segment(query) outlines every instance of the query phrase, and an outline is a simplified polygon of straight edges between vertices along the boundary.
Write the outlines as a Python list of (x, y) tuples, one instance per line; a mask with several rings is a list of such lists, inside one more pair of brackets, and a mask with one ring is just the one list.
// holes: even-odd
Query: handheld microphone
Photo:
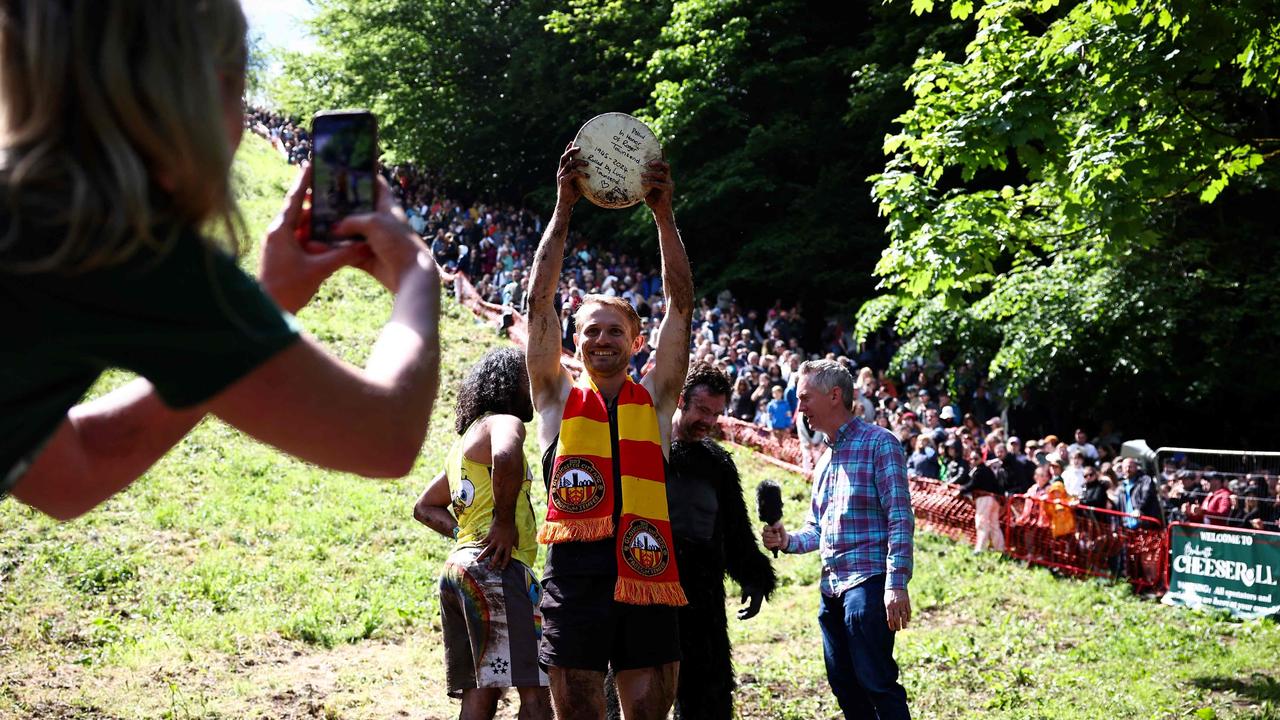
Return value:
[[(767, 525), (775, 524), (781, 520), (783, 512), (783, 504), (780, 485), (776, 482), (771, 480), (764, 480), (756, 487), (756, 501), (759, 520)], [(773, 557), (778, 557), (778, 549), (773, 548)]]

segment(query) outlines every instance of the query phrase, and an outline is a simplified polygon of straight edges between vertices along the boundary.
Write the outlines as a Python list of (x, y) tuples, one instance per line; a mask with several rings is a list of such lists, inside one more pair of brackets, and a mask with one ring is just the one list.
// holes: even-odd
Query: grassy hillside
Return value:
[[(499, 340), (450, 300), (441, 326), (445, 357), (441, 394), (420, 462), (408, 478), (389, 482), (364, 480), (293, 461), (214, 420), (207, 420), (142, 480), (87, 518), (59, 526), (11, 501), (0, 503), (0, 717), (69, 718), (454, 717), (458, 706), (444, 697), (435, 579), (450, 544), (411, 520), (411, 505), (452, 442), (453, 387), (470, 363)], [(918, 538), (914, 626), (899, 636), (898, 655), (917, 718), (1280, 717), (1280, 629), (1275, 622), (1242, 623), (1165, 607), (1131, 597), (1125, 586), (1069, 581), (923, 533)], [(816, 557), (783, 557), (776, 562), (784, 585), (758, 618), (733, 624), (742, 717), (807, 719), (837, 717), (823, 674), (817, 613)], [(350, 361), (361, 362), (390, 309), (389, 297), (373, 282), (351, 270), (335, 277), (300, 318), (309, 331)], [(292, 172), (257, 138), (247, 138), (238, 160), (241, 202), (255, 239), (279, 206)], [(801, 521), (808, 487), (743, 451), (736, 452), (746, 488), (769, 476), (783, 481), (790, 525)], [(96, 393), (124, 380), (115, 374), (104, 379)]]

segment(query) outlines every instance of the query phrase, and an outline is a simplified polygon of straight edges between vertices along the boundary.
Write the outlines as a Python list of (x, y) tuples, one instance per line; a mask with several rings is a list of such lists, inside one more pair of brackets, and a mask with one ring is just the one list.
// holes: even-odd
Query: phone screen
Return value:
[(340, 238), (332, 235), (332, 228), (346, 216), (373, 211), (377, 154), (376, 122), (373, 115), (365, 110), (318, 113), (313, 120), (312, 239), (332, 243), (345, 239), (364, 239), (357, 237)]

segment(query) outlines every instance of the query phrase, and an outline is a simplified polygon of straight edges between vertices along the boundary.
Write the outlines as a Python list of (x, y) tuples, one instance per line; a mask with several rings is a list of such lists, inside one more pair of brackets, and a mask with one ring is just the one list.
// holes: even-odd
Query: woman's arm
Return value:
[(519, 492), (526, 478), (523, 451), (525, 432), (524, 426), (520, 419), (512, 415), (495, 415), (487, 419), (485, 431), (487, 438), (487, 458), (481, 460), (492, 467), (493, 516), (489, 530), (482, 542), (483, 548), (476, 558), (477, 562), (488, 559), (491, 567), (502, 571), (507, 565), (519, 541), (515, 515)]
[[(62, 521), (83, 514), (129, 485), (186, 435), (208, 410), (256, 438), (318, 465), (374, 477), (402, 476), (411, 469), (424, 438), (436, 390), (439, 364), (439, 343), (434, 325), (438, 304), (438, 284), (433, 297), (404, 297), (419, 316), (402, 323), (393, 320), (384, 330), (363, 372), (333, 357), (310, 338), (302, 338), (226, 389), (207, 405), (181, 410), (167, 408), (146, 380), (138, 380), (103, 397), (73, 408), (11, 493), (18, 499)], [(431, 295), (431, 283), (411, 280), (426, 287), (402, 295)]]
[(290, 454), (325, 467), (373, 477), (399, 477), (410, 471), (423, 441), (436, 390), (439, 362), (438, 338), (392, 322), (383, 332), (364, 371), (333, 358), (311, 338), (303, 338), (224, 391), (209, 404), (212, 412), (235, 427)]
[[(406, 474), (412, 467), (425, 436), (438, 385), (440, 289), (439, 271), (422, 241), (404, 222), (403, 213), (391, 203), (391, 191), (380, 176), (377, 212), (346, 218), (334, 231), (340, 235), (362, 235), (369, 249), (360, 265), (397, 296), (390, 320), (381, 333), (363, 371), (334, 357), (308, 337), (281, 352), (214, 398), (209, 410), (241, 430), (302, 459), (328, 467), (372, 477), (394, 477)], [(301, 217), (300, 189), (296, 186), (272, 232), (293, 237)], [(272, 284), (264, 267), (264, 284)]]
[[(14, 497), (58, 519), (71, 519), (93, 508), (141, 475), (210, 411), (249, 434), (301, 458), (331, 468), (372, 476), (400, 476), (410, 471), (423, 441), (438, 385), (439, 359), (438, 324), (440, 296), (438, 271), (422, 243), (395, 212), (385, 181), (381, 181), (378, 212), (347, 218), (340, 232), (365, 235), (368, 249), (343, 258), (354, 259), (397, 295), (391, 320), (383, 330), (363, 371), (345, 364), (305, 337), (271, 358), (203, 405), (177, 411), (164, 406), (149, 384), (141, 380), (95, 401), (74, 407), (13, 490)], [(289, 274), (301, 272), (295, 263), (279, 262), (270, 271), (264, 266), (263, 285), (278, 295), (286, 287), (291, 294), (287, 304), (305, 303), (326, 274), (342, 265), (332, 261), (322, 272), (312, 263), (307, 283), (290, 282)], [(268, 253), (272, 244), (294, 240), (305, 194), (305, 172), (300, 175), (267, 239)]]
[(415, 504), (414, 509), (414, 519), (448, 538), (455, 538), (458, 527), (457, 521), (447, 508), (452, 502), (446, 473), (442, 470), (431, 482)]
[(199, 422), (206, 412), (203, 407), (175, 410), (165, 406), (147, 380), (138, 379), (104, 396), (73, 408), (12, 491), (15, 498), (59, 520), (68, 520), (79, 516), (111, 497), (144, 473)]
[[(394, 477), (406, 474), (412, 467), (424, 439), (438, 384), (440, 355), (438, 327), (440, 308), (440, 277), (429, 250), (405, 222), (402, 211), (393, 206), (386, 180), (378, 177), (378, 211), (347, 218), (334, 228), (337, 235), (362, 235), (369, 250), (357, 265), (371, 274), (396, 296), (391, 318), (380, 335), (363, 371), (335, 358), (308, 337), (294, 344), (218, 395), (209, 406), (212, 412), (247, 433), (298, 457), (327, 467), (373, 477)], [(291, 198), (273, 232), (296, 234), (294, 228), (300, 221), (300, 200)]]

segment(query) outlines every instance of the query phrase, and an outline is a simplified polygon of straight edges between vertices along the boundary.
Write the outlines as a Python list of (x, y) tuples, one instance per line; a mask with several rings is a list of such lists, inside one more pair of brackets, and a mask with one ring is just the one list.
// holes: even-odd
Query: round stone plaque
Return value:
[(638, 119), (625, 113), (611, 112), (596, 116), (583, 124), (573, 143), (582, 149), (577, 157), (587, 161), (586, 178), (578, 181), (581, 191), (592, 203), (605, 208), (626, 208), (643, 201), (644, 195), (640, 178), (648, 162), (662, 158), (662, 149), (652, 131)]

